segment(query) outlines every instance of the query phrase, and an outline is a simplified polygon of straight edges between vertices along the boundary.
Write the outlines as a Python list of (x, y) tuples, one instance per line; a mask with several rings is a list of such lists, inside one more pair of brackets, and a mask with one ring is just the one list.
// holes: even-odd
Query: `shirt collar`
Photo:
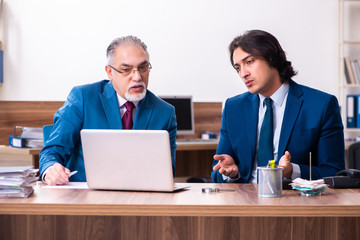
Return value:
[[(117, 93), (117, 97), (120, 108), (122, 108), (124, 105), (128, 100), (127, 100), (123, 98)], [(135, 106), (136, 109), (139, 103), (139, 101), (133, 101), (133, 102)]]
[[(271, 96), (270, 97), (276, 105), (281, 106), (284, 102), (284, 100), (289, 91), (289, 85), (284, 83), (283, 83), (279, 89)], [(267, 98), (260, 94), (258, 94), (260, 99), (261, 106), (264, 106), (264, 99)]]

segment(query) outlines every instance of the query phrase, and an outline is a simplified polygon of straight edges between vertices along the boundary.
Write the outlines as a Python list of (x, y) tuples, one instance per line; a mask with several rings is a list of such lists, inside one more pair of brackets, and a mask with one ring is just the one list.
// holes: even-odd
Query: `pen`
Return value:
[(73, 175), (77, 173), (79, 171), (76, 170), (71, 172), (68, 174), (69, 179), (72, 175)]

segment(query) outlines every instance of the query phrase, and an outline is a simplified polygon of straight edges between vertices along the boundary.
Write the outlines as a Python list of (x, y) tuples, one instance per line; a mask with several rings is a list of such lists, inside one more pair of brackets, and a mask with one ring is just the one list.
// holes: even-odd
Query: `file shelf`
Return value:
[[(341, 115), (343, 120), (345, 137), (347, 139), (354, 139), (360, 135), (360, 128), (348, 128), (347, 125), (347, 95), (360, 95), (360, 76), (357, 81), (347, 82), (345, 74), (345, 68), (346, 68), (344, 59), (348, 58), (352, 60), (356, 59), (360, 59), (360, 0), (339, 0), (338, 3), (339, 17), (338, 21), (339, 25), (339, 43), (338, 66), (339, 64), (338, 89), (339, 103), (341, 107)], [(360, 110), (359, 106), (356, 110)]]

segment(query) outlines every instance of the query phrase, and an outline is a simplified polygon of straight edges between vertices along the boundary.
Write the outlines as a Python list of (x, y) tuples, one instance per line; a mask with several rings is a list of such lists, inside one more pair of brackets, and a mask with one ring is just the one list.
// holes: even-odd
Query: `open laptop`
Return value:
[(171, 192), (186, 188), (184, 187), (174, 186), (170, 145), (168, 132), (164, 130), (111, 130), (89, 129), (83, 129), (81, 132), (81, 137), (87, 183), (89, 188), (96, 189), (119, 190), (144, 191), (152, 191)]

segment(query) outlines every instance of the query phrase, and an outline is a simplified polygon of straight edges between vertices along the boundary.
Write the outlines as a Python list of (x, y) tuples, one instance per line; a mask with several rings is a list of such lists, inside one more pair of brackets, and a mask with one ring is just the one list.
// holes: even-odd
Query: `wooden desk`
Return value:
[(193, 151), (210, 150), (216, 150), (217, 148), (218, 142), (200, 142), (190, 141), (188, 142), (177, 142), (177, 151)]
[[(311, 197), (300, 197), (297, 191), (288, 190), (283, 192), (283, 198), (261, 198), (257, 196), (257, 185), (251, 184), (191, 184), (191, 189), (175, 193), (160, 193), (58, 189), (48, 189), (37, 186), (33, 195), (26, 199), (0, 199), (0, 239), (207, 239), (344, 239), (360, 239), (360, 189), (345, 189), (341, 190), (327, 189), (323, 196)], [(236, 192), (223, 192), (210, 194), (202, 193), (202, 187), (235, 188)]]
[(0, 145), (0, 166), (33, 166), (36, 168), (40, 167), (39, 166), (39, 154), (41, 150), (41, 148), (16, 148), (4, 145)]
[(217, 143), (211, 142), (193, 142), (177, 142), (176, 159), (176, 177), (188, 177), (192, 176), (203, 177), (210, 177), (211, 173), (213, 160), (213, 156), (216, 152), (217, 147)]

